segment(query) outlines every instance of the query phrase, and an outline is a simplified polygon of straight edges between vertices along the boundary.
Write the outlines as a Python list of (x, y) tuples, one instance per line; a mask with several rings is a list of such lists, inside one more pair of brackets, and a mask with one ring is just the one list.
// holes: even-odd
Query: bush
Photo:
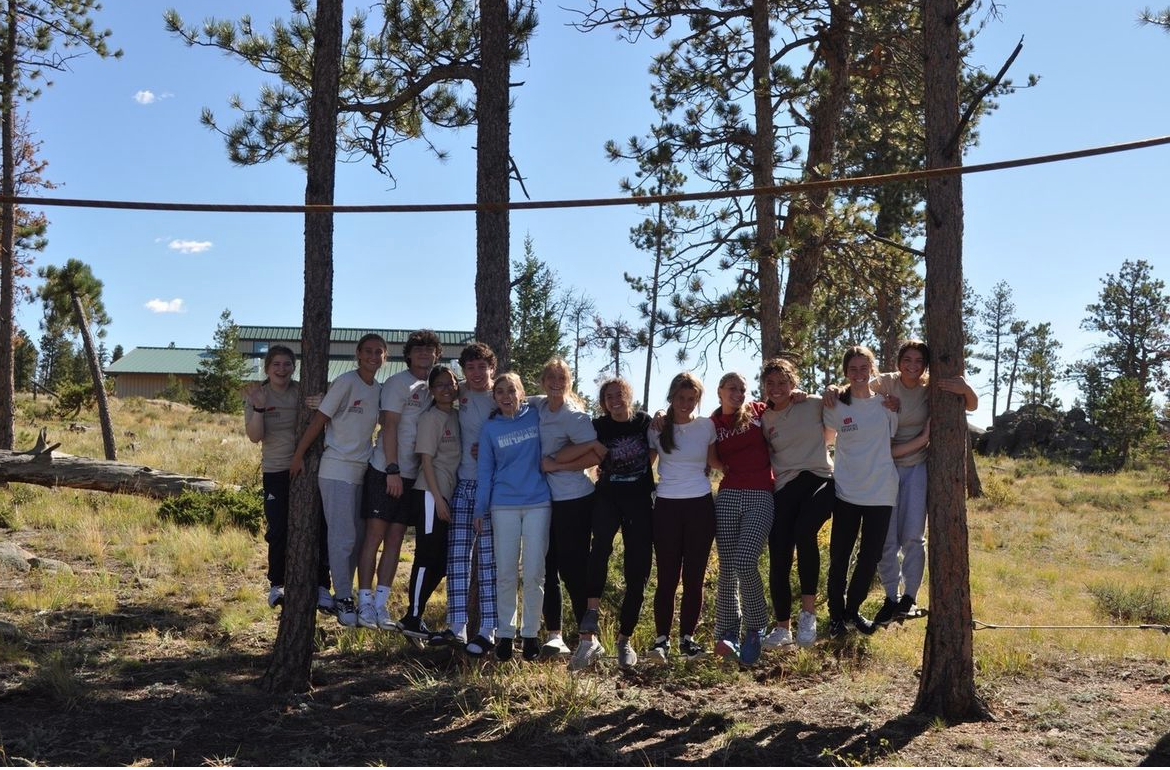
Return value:
[(178, 496), (165, 500), (159, 508), (159, 518), (181, 526), (206, 525), (218, 531), (227, 526), (236, 526), (257, 535), (265, 525), (262, 496), (254, 490), (224, 490), (205, 493), (188, 490)]
[(1088, 588), (1096, 603), (1099, 610), (1118, 623), (1140, 623), (1163, 624), (1170, 623), (1170, 603), (1160, 589), (1150, 586), (1101, 583)]

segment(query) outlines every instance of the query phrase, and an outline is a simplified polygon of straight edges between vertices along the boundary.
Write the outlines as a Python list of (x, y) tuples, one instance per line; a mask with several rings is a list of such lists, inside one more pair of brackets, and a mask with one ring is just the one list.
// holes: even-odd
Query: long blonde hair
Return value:
[(674, 399), (679, 390), (686, 388), (696, 391), (698, 397), (696, 407), (701, 400), (704, 390), (702, 383), (695, 375), (689, 372), (683, 372), (673, 377), (668, 390), (667, 400), (670, 405), (667, 409), (659, 439), (659, 443), (664, 453), (671, 453), (676, 446), (673, 433), (675, 424)]

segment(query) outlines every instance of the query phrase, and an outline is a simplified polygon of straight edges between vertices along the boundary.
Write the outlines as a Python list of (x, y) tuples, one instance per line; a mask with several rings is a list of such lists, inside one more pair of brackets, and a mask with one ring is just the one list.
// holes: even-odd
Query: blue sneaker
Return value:
[(737, 639), (729, 632), (725, 637), (718, 640), (715, 646), (715, 653), (726, 660), (738, 660), (740, 653), (740, 649)]
[(740, 651), (739, 659), (741, 663), (747, 666), (751, 666), (758, 662), (761, 654), (762, 635), (762, 631), (758, 630), (748, 630), (745, 635)]

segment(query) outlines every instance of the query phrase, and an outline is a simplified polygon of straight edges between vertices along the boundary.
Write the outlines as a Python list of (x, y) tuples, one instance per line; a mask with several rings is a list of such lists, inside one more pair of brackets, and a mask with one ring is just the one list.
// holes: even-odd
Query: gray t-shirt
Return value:
[(899, 479), (891, 453), (891, 440), (898, 428), (898, 415), (885, 407), (879, 395), (866, 398), (853, 397), (851, 405), (838, 400), (836, 407), (823, 409), (823, 424), (837, 431), (834, 473), (836, 496), (844, 501), (863, 506), (893, 506), (897, 500)]
[[(898, 429), (893, 441), (894, 445), (905, 443), (917, 437), (922, 431), (929, 417), (929, 405), (925, 383), (921, 383), (913, 388), (908, 388), (901, 382), (900, 373), (882, 373), (871, 381), (871, 388), (876, 394), (896, 396), (900, 402), (898, 413)], [(928, 449), (924, 448), (895, 459), (895, 465), (902, 467), (912, 467), (925, 461)]]
[(771, 463), (775, 479), (774, 487), (777, 491), (805, 470), (826, 478), (832, 475), (833, 468), (824, 439), (823, 404), (821, 396), (811, 395), (801, 403), (792, 402), (783, 410), (768, 409), (761, 417), (764, 434), (769, 446)]
[(341, 375), (331, 384), (318, 409), (329, 418), (325, 433), (325, 448), (318, 473), (319, 477), (351, 483), (361, 483), (370, 452), (373, 433), (378, 420), (381, 385), (377, 382), (367, 385), (355, 370)]
[(481, 430), (495, 405), (492, 391), (472, 391), (465, 383), (460, 386), (458, 415), (461, 435), (462, 453), (457, 478), (462, 481), (475, 481), (477, 477), (477, 460), (472, 455), (472, 447), (478, 443)]
[[(270, 473), (288, 470), (297, 444), (296, 425), (297, 412), (300, 401), (300, 392), (298, 383), (293, 380), (283, 392), (273, 388), (268, 383), (261, 386), (266, 394), (266, 408), (263, 416), (264, 426), (264, 434), (261, 445), (262, 461), (262, 472)], [(245, 400), (244, 423), (250, 419), (254, 408)]]
[(414, 488), (429, 491), (451, 501), (456, 481), (456, 470), (460, 461), (460, 430), (458, 414), (454, 411), (444, 412), (436, 407), (427, 410), (419, 417), (416, 444), (416, 450), (419, 455), (427, 454), (431, 457), (438, 490), (430, 489), (423, 472), (421, 458), (418, 475)]
[[(542, 396), (529, 397), (529, 402), (537, 407), (540, 421), (539, 429), (542, 456), (552, 456), (568, 444), (581, 444), (596, 440), (596, 433), (589, 415), (565, 402), (556, 411), (550, 410), (547, 398)], [(572, 500), (587, 496), (594, 491), (594, 484), (584, 470), (558, 471), (546, 475), (553, 501)]]

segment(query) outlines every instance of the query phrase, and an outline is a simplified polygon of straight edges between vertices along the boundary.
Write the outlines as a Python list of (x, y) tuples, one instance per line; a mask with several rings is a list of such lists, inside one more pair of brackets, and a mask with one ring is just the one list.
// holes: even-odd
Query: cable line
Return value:
[(14, 203), (18, 205), (155, 211), (300, 214), (307, 213), (431, 213), (605, 207), (708, 200), (766, 195), (781, 196), (820, 190), (894, 183), (1009, 169), (1142, 149), (1170, 144), (1170, 135), (1141, 140), (1045, 155), (965, 166), (950, 167), (867, 176), (818, 180), (736, 190), (568, 200), (492, 202), (479, 203), (352, 205), (290, 204), (286, 205), (250, 204), (169, 203), (20, 196), (0, 196), (0, 204)]

